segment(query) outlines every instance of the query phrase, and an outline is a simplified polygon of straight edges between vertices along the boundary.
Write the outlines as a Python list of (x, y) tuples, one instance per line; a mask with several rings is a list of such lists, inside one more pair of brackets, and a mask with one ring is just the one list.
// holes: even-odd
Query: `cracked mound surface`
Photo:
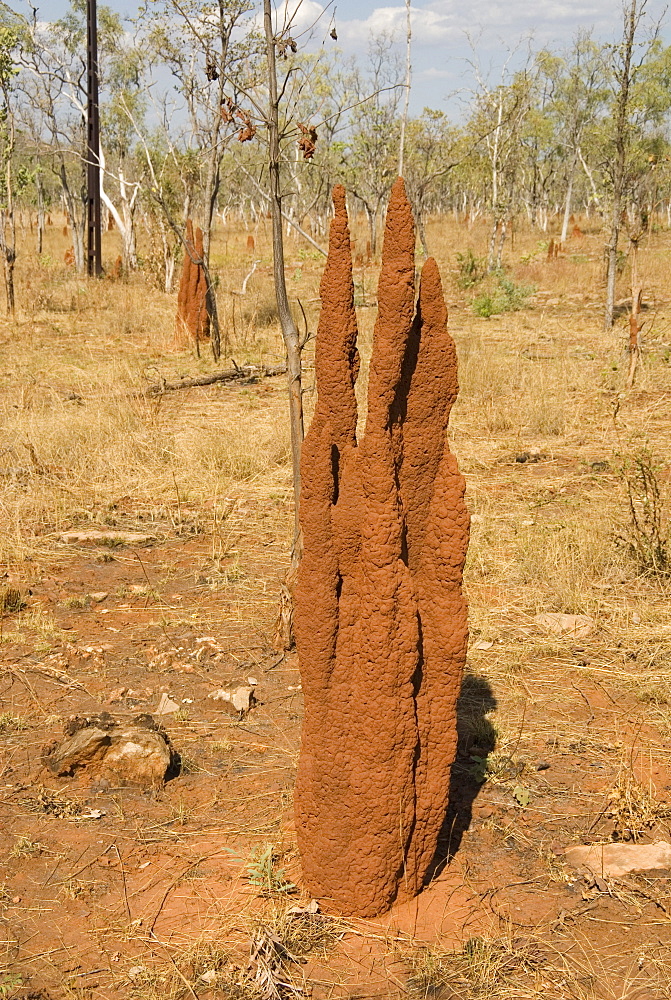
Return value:
[(415, 227), (401, 178), (394, 185), (388, 208), (369, 381), (367, 422), (363, 440), (356, 441), (357, 410), (354, 387), (358, 372), (357, 333), (349, 233), (344, 189), (336, 187), (328, 259), (321, 286), (322, 306), (316, 348), (318, 403), (303, 449), (301, 515), (305, 545), (295, 593), (295, 627), (306, 706), (296, 794), (297, 833), (306, 885), (315, 896), (330, 901), (344, 913), (371, 917), (387, 909), (396, 900), (417, 894), (430, 870), (447, 806), (450, 770), (456, 750), (456, 705), (466, 653), (467, 623), (461, 581), (468, 540), (468, 515), (463, 501), (464, 484), (445, 438), (449, 414), (457, 393), (456, 360), (437, 266), (431, 258), (424, 266), (415, 308), (414, 265)]

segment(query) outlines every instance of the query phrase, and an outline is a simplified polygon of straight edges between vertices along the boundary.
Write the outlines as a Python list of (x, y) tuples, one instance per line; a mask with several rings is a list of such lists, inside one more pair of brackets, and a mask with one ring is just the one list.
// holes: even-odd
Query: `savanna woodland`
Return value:
[(306, 27), (298, 6), (235, 0), (141, 0), (131, 21), (97, 4), (102, 268), (88, 251), (90, 153), (86, 0), (72, 0), (63, 17), (19, 0), (0, 4), (0, 246), (6, 306), (0, 319), (0, 992), (1, 1000), (286, 1000), (293, 997), (488, 1000), (660, 1000), (671, 996), (671, 538), (668, 505), (671, 482), (671, 51), (645, 0), (624, 0), (608, 38), (581, 31), (562, 49), (523, 39), (487, 73), (475, 38), (463, 41), (469, 68), (456, 107), (412, 112), (412, 8), (406, 34), (371, 36), (364, 58), (342, 49), (332, 7)]

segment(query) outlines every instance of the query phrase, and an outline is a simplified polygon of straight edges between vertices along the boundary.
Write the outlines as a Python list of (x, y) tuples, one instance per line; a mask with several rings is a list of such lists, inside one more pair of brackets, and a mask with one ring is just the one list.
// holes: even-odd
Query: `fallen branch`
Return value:
[(159, 396), (166, 392), (174, 391), (187, 388), (206, 386), (211, 384), (252, 380), (261, 377), (273, 377), (284, 374), (287, 372), (286, 362), (271, 366), (248, 365), (240, 367), (234, 364), (235, 368), (213, 374), (186, 379), (182, 379), (178, 382), (168, 382), (162, 379), (157, 383), (151, 385), (135, 395), (152, 396)]

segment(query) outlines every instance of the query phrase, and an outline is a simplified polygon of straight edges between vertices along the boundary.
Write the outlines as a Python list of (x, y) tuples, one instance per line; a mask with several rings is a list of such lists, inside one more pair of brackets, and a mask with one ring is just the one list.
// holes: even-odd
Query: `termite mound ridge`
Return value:
[(311, 893), (349, 915), (374, 916), (420, 891), (432, 867), (446, 811), (450, 772), (457, 745), (456, 707), (467, 647), (467, 613), (461, 587), (470, 521), (464, 503), (464, 483), (446, 439), (449, 412), (458, 392), (455, 346), (447, 330), (447, 314), (437, 264), (430, 258), (423, 267), (416, 304), (414, 270), (415, 229), (402, 179), (393, 186), (387, 216), (369, 380), (366, 429), (362, 440), (356, 440), (357, 408), (354, 390), (359, 366), (351, 248), (344, 188), (335, 188), (328, 258), (321, 286), (322, 308), (316, 341), (317, 406), (303, 447), (301, 513), (305, 547), (295, 590), (295, 625), (305, 709), (295, 801), (297, 833), (305, 884)]
[(207, 283), (203, 261), (204, 257), (203, 232), (198, 226), (194, 231), (192, 220), (188, 218), (186, 224), (184, 254), (178, 294), (175, 335), (177, 346), (188, 346), (193, 340), (197, 346), (200, 341), (208, 339), (210, 332), (210, 321), (207, 306)]

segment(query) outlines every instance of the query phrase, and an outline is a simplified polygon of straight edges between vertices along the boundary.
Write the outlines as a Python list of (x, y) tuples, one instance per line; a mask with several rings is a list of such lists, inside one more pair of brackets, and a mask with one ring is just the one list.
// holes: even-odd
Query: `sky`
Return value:
[[(447, 112), (454, 117), (458, 115), (459, 97), (474, 87), (471, 65), (474, 49), (481, 74), (496, 83), (509, 52), (516, 51), (512, 63), (523, 60), (531, 37), (533, 49), (548, 46), (555, 51), (569, 45), (578, 28), (591, 29), (598, 40), (615, 40), (621, 32), (622, 7), (618, 0), (458, 0), (411, 0), (413, 70), (411, 112), (418, 113), (426, 106)], [(404, 3), (383, 5), (372, 0), (335, 0), (335, 19), (339, 45), (344, 53), (365, 59), (370, 33), (397, 31), (400, 52), (405, 31), (406, 15)], [(44, 19), (56, 19), (68, 8), (68, 0), (33, 0)], [(308, 26), (318, 18), (324, 5), (316, 0), (302, 0), (297, 24)], [(107, 5), (124, 16), (133, 16), (138, 12), (139, 0), (106, 0)], [(665, 14), (665, 0), (647, 0), (646, 25), (651, 26)], [(667, 44), (671, 44), (671, 14), (664, 19), (662, 33)], [(330, 27), (332, 6), (320, 21), (322, 37)], [(22, 10), (22, 0), (10, 0), (11, 7)], [(294, 3), (298, 0), (282, 0), (283, 3)]]

